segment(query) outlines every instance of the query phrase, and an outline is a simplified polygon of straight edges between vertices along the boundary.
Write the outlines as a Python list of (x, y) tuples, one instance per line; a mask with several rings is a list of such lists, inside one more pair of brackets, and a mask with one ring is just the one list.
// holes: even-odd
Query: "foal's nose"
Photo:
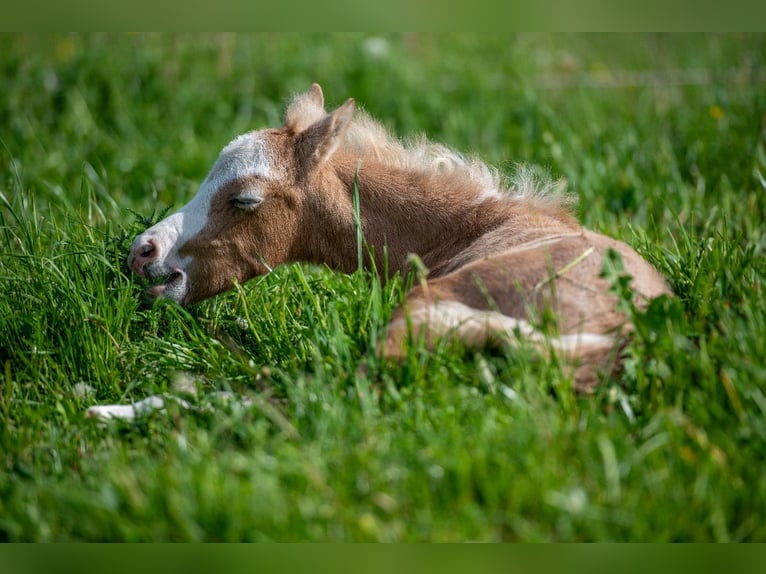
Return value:
[(158, 258), (158, 251), (157, 246), (153, 239), (147, 239), (135, 245), (134, 244), (128, 259), (128, 263), (131, 268), (137, 275), (142, 276), (144, 267), (153, 261)]

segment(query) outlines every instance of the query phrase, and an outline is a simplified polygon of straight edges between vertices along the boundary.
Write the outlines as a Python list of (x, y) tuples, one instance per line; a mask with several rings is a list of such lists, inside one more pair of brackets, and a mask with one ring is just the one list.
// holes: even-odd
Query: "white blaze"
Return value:
[(270, 169), (266, 143), (259, 132), (252, 132), (240, 136), (232, 141), (224, 148), (195, 196), (181, 209), (150, 228), (135, 240), (135, 245), (145, 244), (151, 238), (158, 248), (158, 257), (156, 264), (173, 267), (184, 263), (177, 259), (177, 253), (181, 246), (200, 232), (206, 225), (212, 198), (221, 187), (234, 180), (254, 176), (269, 178)]

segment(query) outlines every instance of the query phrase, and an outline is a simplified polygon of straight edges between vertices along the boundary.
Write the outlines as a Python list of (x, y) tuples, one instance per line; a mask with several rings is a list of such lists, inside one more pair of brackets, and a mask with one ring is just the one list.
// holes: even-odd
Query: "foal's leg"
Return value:
[(400, 310), (391, 322), (381, 351), (382, 357), (402, 361), (406, 353), (406, 344), (411, 331), (414, 340), (423, 335), (427, 347), (433, 348), (437, 340), (460, 340), (469, 348), (477, 350), (484, 348), (518, 348), (523, 342), (532, 346), (542, 353), (551, 351), (574, 367), (574, 385), (578, 391), (589, 391), (599, 382), (599, 371), (614, 371), (617, 339), (609, 335), (593, 333), (568, 334), (549, 337), (532, 326), (528, 321), (507, 316), (496, 311), (472, 308), (456, 300), (442, 300), (435, 302), (408, 300), (408, 311)]
[[(610, 373), (615, 370), (621, 331), (628, 331), (627, 318), (616, 311), (614, 299), (598, 275), (599, 267), (590, 262), (579, 265), (578, 254), (584, 251), (576, 244), (571, 250), (574, 255), (556, 253), (553, 264), (549, 253), (509, 253), (491, 260), (483, 260), (451, 274), (431, 281), (412, 290), (402, 308), (394, 312), (381, 353), (383, 357), (402, 360), (410, 333), (416, 338), (422, 336), (431, 349), (437, 339), (460, 340), (469, 348), (480, 349), (484, 347), (519, 347), (522, 340), (542, 352), (551, 351), (574, 367), (574, 387), (585, 392), (598, 384), (599, 371)], [(549, 306), (558, 320), (558, 329), (550, 336), (535, 327), (530, 315), (534, 316)], [(578, 262), (579, 268), (566, 267), (570, 259)], [(524, 281), (516, 281), (509, 270), (519, 273)], [(562, 268), (568, 269), (566, 276), (557, 272)]]

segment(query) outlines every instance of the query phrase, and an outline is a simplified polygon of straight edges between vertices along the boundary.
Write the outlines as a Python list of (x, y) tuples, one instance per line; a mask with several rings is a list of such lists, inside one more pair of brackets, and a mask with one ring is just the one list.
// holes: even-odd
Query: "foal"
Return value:
[[(358, 267), (354, 189), (358, 190), (361, 230), (370, 249), (364, 263), (404, 274), (414, 253), (428, 270), (426, 279), (410, 292), (403, 306), (395, 312), (379, 352), (385, 357), (402, 358), (408, 336), (423, 336), (430, 346), (438, 338), (456, 338), (477, 349), (490, 344), (515, 344), (520, 337), (539, 347), (552, 349), (575, 364), (574, 384), (583, 391), (598, 383), (598, 370), (612, 371), (619, 346), (631, 327), (601, 275), (602, 259), (610, 248), (620, 253), (638, 304), (669, 291), (660, 275), (628, 245), (582, 228), (547, 184), (522, 176), (513, 189), (506, 189), (498, 172), (481, 162), (424, 139), (405, 146), (364, 113), (354, 114), (353, 98), (327, 114), (321, 88), (315, 83), (307, 93), (296, 96), (288, 108), (283, 127), (246, 133), (226, 145), (192, 201), (136, 238), (127, 261), (136, 274), (159, 282), (148, 291), (153, 297), (167, 297), (185, 306), (207, 298), (292, 260), (322, 264), (350, 273)], [(540, 316), (547, 311), (557, 319), (542, 330)]]

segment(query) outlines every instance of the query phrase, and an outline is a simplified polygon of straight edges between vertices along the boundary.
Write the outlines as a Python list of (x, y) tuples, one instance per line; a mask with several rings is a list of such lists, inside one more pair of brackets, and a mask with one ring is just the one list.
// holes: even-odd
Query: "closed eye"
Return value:
[(264, 200), (260, 197), (256, 196), (248, 196), (242, 195), (234, 197), (230, 200), (232, 205), (236, 207), (245, 209), (254, 207), (261, 203)]

